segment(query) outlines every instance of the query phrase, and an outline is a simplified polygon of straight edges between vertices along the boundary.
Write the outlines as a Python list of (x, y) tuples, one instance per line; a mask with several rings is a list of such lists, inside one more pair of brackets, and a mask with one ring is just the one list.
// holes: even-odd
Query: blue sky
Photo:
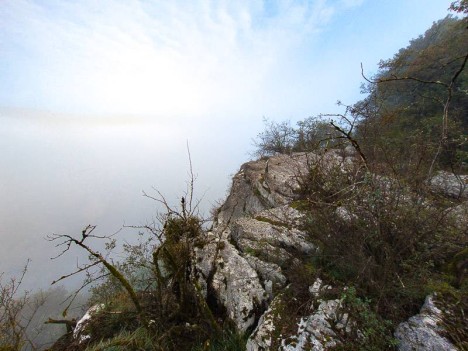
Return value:
[[(430, 27), (432, 22), (447, 16), (450, 0), (369, 0), (185, 1), (3, 0), (0, 4), (0, 164), (2, 182), (0, 186), (0, 272), (17, 269), (30, 256), (38, 269), (47, 266), (51, 248), (42, 238), (50, 232), (77, 232), (87, 224), (96, 224), (100, 230), (113, 232), (123, 224), (139, 224), (152, 217), (157, 207), (141, 197), (141, 191), (157, 187), (174, 203), (184, 189), (187, 176), (186, 141), (190, 143), (199, 194), (205, 194), (203, 209), (206, 213), (216, 200), (224, 197), (230, 183), (230, 177), (248, 157), (252, 140), (262, 129), (262, 118), (297, 121), (312, 115), (337, 111), (336, 100), (352, 103), (360, 99), (360, 62), (368, 74), (376, 73), (378, 60), (388, 58)], [(48, 277), (34, 282), (38, 287), (47, 283)], [(57, 268), (48, 269), (53, 280)], [(59, 269), (71, 270), (65, 263)]]

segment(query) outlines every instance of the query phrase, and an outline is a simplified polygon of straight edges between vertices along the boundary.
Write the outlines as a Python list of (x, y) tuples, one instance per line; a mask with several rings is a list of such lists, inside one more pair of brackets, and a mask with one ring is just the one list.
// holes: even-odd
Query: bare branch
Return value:
[(389, 78), (380, 78), (376, 80), (369, 79), (369, 78), (365, 76), (362, 62), (361, 64), (361, 75), (368, 83), (375, 84), (383, 83), (393, 81), (403, 81), (407, 80), (416, 81), (421, 83), (430, 84), (441, 85), (447, 88), (450, 86), (444, 82), (431, 80), (426, 80), (415, 77), (408, 76), (400, 77), (397, 76), (392, 74)]
[(68, 299), (69, 301), (62, 313), (62, 314), (64, 318), (67, 314), (69, 309), (77, 297), (80, 292), (88, 286), (96, 281), (105, 277), (109, 275), (110, 274), (103, 274), (103, 275), (96, 277), (93, 278), (86, 281), (70, 296), (65, 300), (62, 303), (66, 302)]
[(81, 272), (88, 270), (88, 269), (101, 263), (102, 262), (97, 261), (93, 263), (80, 268), (77, 270), (69, 274), (61, 276), (61, 277), (51, 283), (51, 285), (53, 285), (63, 280)]
[(192, 163), (190, 150), (189, 145), (187, 140), (186, 148), (187, 146), (187, 151), (189, 163), (189, 177), (190, 175), (189, 181), (188, 198), (189, 196), (188, 207), (190, 215), (192, 214), (192, 205), (194, 189), (194, 176)]
[(340, 127), (332, 121), (331, 120), (330, 124), (347, 139), (349, 140), (352, 145), (358, 153), (366, 168), (369, 169), (367, 160), (358, 143), (352, 136), (350, 131), (347, 132)]
[(74, 318), (70, 320), (64, 320), (66, 319), (60, 320), (50, 318), (43, 324), (62, 324), (66, 325), (67, 331), (67, 333), (72, 333), (77, 323), (76, 319)]
[[(51, 241), (56, 240), (66, 240), (60, 244), (66, 244), (67, 246), (66, 250), (68, 250), (72, 244), (80, 247), (86, 251), (107, 269), (110, 274), (116, 278), (127, 292), (135, 307), (140, 317), (144, 318), (143, 313), (144, 312), (141, 306), (135, 291), (129, 282), (115, 266), (100, 253), (92, 249), (88, 245), (84, 243), (89, 236), (101, 238), (102, 237), (90, 234), (95, 230), (96, 226), (88, 225), (81, 233), (81, 239), (79, 240), (67, 235), (58, 235), (56, 234), (52, 236)], [(77, 273), (87, 270), (85, 269), (80, 269), (75, 273)], [(105, 239), (109, 239), (109, 236), (104, 236)], [(90, 264), (88, 268), (92, 266)], [(72, 275), (71, 273), (68, 277)]]

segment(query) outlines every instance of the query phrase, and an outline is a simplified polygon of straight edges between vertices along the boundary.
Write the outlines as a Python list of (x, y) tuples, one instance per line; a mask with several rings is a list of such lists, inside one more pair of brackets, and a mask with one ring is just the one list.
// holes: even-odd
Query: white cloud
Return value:
[[(285, 66), (298, 72), (303, 67), (288, 67), (289, 62), (297, 61), (302, 46), (310, 44), (314, 36), (333, 16), (335, 9), (323, 0), (305, 2), (277, 1), (274, 7), (267, 2), (255, 1), (224, 2), (200, 1), (188, 2), (144, 2), (135, 0), (128, 2), (113, 0), (102, 2), (89, 1), (75, 2), (50, 1), (46, 4), (36, 1), (21, 0), (4, 3), (0, 18), (3, 23), (3, 50), (9, 51), (11, 59), (21, 55), (18, 51), (26, 52), (27, 56), (16, 62), (6, 74), (14, 91), (0, 97), (0, 104), (13, 100), (15, 104), (65, 111), (100, 113), (155, 113), (162, 116), (187, 115), (200, 115), (220, 112), (242, 103), (245, 110), (258, 111), (255, 101), (271, 89), (282, 89), (281, 86), (271, 87), (271, 76), (279, 75), (282, 85), (293, 85), (283, 74)], [(267, 95), (267, 101), (276, 99)]]

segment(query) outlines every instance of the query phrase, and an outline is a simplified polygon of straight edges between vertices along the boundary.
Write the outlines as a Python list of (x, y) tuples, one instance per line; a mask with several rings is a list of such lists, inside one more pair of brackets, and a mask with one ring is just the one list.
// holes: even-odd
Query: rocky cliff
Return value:
[[(196, 245), (191, 246), (190, 280), (199, 288), (201, 294), (217, 318), (231, 321), (238, 331), (249, 334), (246, 348), (250, 351), (271, 350), (329, 350), (346, 344), (346, 340), (364, 339), (371, 343), (373, 339), (367, 335), (370, 331), (359, 323), (368, 323), (362, 309), (353, 308), (357, 305), (368, 306), (355, 295), (354, 289), (342, 285), (337, 288), (314, 270), (312, 258), (320, 254), (321, 246), (312, 240), (303, 223), (309, 220), (307, 212), (300, 209), (305, 204), (301, 197), (301, 190), (312, 166), (320, 164), (322, 172), (363, 172), (359, 160), (355, 159), (353, 151), (348, 149), (344, 151), (332, 150), (323, 154), (303, 153), (276, 156), (246, 163), (233, 178), (231, 190), (225, 202), (217, 211), (213, 226)], [(442, 312), (434, 303), (435, 296), (431, 295), (427, 299), (420, 313), (398, 326), (392, 342), (399, 350), (457, 350), (444, 327)], [(446, 192), (447, 197), (465, 195), (465, 178), (452, 178), (441, 172), (432, 180), (433, 192)], [(350, 221), (355, 215), (349, 208), (339, 205), (333, 210), (339, 221)], [(466, 201), (452, 213), (462, 228), (466, 223)], [(379, 178), (382, 193), (391, 186), (392, 180)], [(75, 332), (75, 338), (82, 338), (83, 323), (78, 323), (80, 330)]]
[[(301, 258), (309, 257), (319, 250), (309, 239), (308, 234), (300, 229), (305, 216), (296, 209), (299, 189), (310, 165), (318, 160), (325, 165), (338, 165), (343, 168), (350, 167), (356, 162), (351, 149), (346, 152), (332, 151), (325, 155), (307, 154), (280, 155), (244, 164), (234, 177), (230, 194), (219, 210), (214, 227), (208, 234), (209, 242), (205, 247), (196, 250), (194, 274), (204, 287), (205, 293), (211, 291), (240, 331), (252, 331), (246, 348), (251, 351), (272, 349), (291, 350), (326, 350), (340, 343), (337, 334), (345, 334), (360, 329), (350, 327), (353, 318), (341, 308), (341, 299), (326, 299), (321, 292), (332, 289), (318, 278), (308, 289), (310, 296), (308, 303), (301, 307), (301, 313), (293, 316), (287, 314), (287, 306), (282, 306), (282, 301), (290, 279), (287, 273), (291, 266), (302, 264)], [(443, 336), (443, 328), (436, 322), (441, 320), (440, 313), (428, 297), (419, 315), (399, 325), (396, 335), (400, 350), (456, 350), (454, 346)], [(459, 178), (441, 172), (431, 180), (435, 191), (441, 191), (450, 196), (466, 195), (466, 177)], [(460, 221), (466, 217), (460, 215)]]

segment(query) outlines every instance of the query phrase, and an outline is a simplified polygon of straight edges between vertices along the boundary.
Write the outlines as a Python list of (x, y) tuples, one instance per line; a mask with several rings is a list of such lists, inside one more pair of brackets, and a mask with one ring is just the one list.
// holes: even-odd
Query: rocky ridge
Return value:
[[(284, 333), (284, 324), (278, 319), (288, 319), (287, 315), (281, 315), (281, 292), (288, 283), (283, 269), (303, 254), (310, 254), (317, 250), (307, 239), (307, 234), (300, 230), (302, 214), (293, 207), (302, 177), (308, 171), (309, 163), (320, 158), (324, 165), (338, 164), (342, 167), (349, 167), (355, 162), (353, 150), (341, 151), (333, 150), (325, 155), (309, 153), (276, 156), (244, 164), (234, 177), (230, 194), (219, 210), (216, 223), (209, 235), (209, 244), (196, 251), (195, 273), (207, 292), (211, 283), (212, 292), (227, 310), (228, 315), (242, 332), (255, 327), (248, 341), (247, 350), (325, 350), (338, 344), (337, 333), (351, 333), (348, 316), (340, 313), (340, 299), (318, 299), (315, 305), (305, 309), (302, 317), (294, 321), (288, 321), (289, 329)], [(448, 340), (440, 335), (441, 329), (434, 323), (415, 323), (426, 319), (416, 316), (400, 325), (396, 335), (400, 343), (399, 350), (409, 350), (421, 337), (430, 345), (441, 345), (440, 350), (457, 350)], [(432, 183), (435, 191), (447, 191), (448, 196), (465, 193), (455, 178), (437, 174)], [(430, 300), (429, 296), (425, 305), (426, 317), (436, 311), (427, 307)], [(315, 291), (323, 289), (321, 281), (315, 281)], [(421, 347), (414, 350), (426, 349)]]
[[(239, 331), (251, 333), (246, 347), (248, 351), (283, 350), (294, 351), (307, 350), (322, 351), (337, 346), (342, 338), (337, 337), (352, 333), (359, 338), (359, 327), (354, 324), (353, 317), (342, 311), (340, 298), (327, 298), (326, 292), (332, 288), (318, 279), (308, 288), (311, 303), (301, 307), (300, 315), (291, 317), (283, 300), (288, 291), (289, 282), (285, 271), (303, 256), (310, 255), (319, 250), (307, 239), (307, 233), (301, 230), (303, 214), (294, 207), (302, 177), (308, 172), (310, 162), (320, 159), (325, 166), (333, 164), (349, 168), (356, 162), (352, 150), (342, 151), (332, 150), (323, 155), (308, 153), (276, 156), (246, 163), (234, 177), (230, 193), (225, 202), (219, 209), (213, 227), (204, 237), (204, 244), (193, 248), (191, 279), (196, 282), (211, 309), (221, 312), (233, 322)], [(420, 313), (398, 327), (395, 335), (399, 342), (400, 351), (412, 350), (458, 350), (443, 335), (443, 330), (435, 321), (441, 313), (432, 302), (432, 297), (428, 297)], [(444, 182), (439, 174), (432, 184), (436, 192), (448, 189), (447, 196), (455, 196), (454, 180)], [(345, 208), (340, 208), (341, 217), (352, 216)]]

